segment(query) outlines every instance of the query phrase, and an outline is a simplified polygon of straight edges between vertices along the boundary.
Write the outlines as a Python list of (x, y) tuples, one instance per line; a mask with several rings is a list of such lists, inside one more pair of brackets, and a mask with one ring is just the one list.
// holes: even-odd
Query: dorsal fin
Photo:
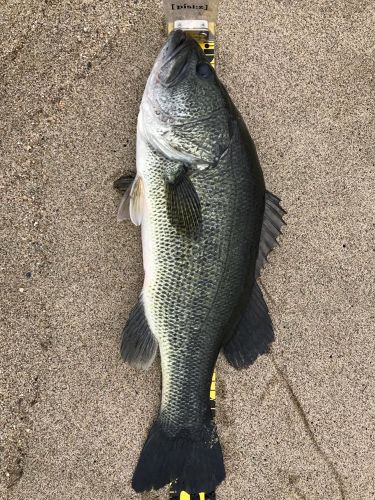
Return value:
[(267, 305), (263, 297), (262, 292), (257, 282), (255, 282), (249, 298), (249, 302), (240, 319), (237, 325), (234, 333), (227, 343), (223, 347), (224, 353), (228, 361), (234, 368), (239, 369), (246, 368), (256, 361), (258, 356), (269, 352), (270, 346), (274, 339), (274, 334), (272, 322), (269, 313)]
[(258, 258), (257, 257), (255, 272), (255, 278), (259, 278), (261, 270), (264, 266), (268, 256), (274, 247), (278, 244), (277, 239), (281, 232), (281, 228), (283, 224), (286, 224), (282, 217), (287, 212), (280, 206), (280, 199), (268, 191), (265, 192), (265, 207), (260, 239)]

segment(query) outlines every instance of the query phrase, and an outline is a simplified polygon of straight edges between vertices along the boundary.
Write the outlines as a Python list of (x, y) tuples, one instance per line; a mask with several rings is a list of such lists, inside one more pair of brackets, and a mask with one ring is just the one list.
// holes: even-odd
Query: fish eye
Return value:
[(199, 77), (203, 79), (212, 80), (214, 79), (214, 71), (212, 67), (209, 63), (205, 62), (199, 62), (196, 67), (196, 72)]

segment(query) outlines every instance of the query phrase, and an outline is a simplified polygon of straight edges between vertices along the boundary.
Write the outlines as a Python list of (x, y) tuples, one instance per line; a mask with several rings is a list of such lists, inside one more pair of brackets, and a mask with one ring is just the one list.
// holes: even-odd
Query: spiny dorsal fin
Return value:
[(256, 262), (255, 276), (257, 279), (260, 275), (261, 270), (264, 266), (269, 254), (276, 245), (278, 245), (277, 239), (281, 232), (281, 228), (283, 224), (287, 224), (283, 220), (282, 216), (286, 213), (280, 204), (280, 199), (266, 190), (265, 197), (265, 207), (260, 239), (258, 258)]
[(202, 223), (200, 199), (191, 181), (188, 176), (186, 171), (184, 171), (172, 182), (167, 181), (166, 185), (167, 193), (167, 199), (168, 217), (172, 225), (180, 232), (184, 233), (188, 236), (194, 236), (198, 234)]
[(156, 355), (158, 344), (156, 339), (150, 329), (145, 314), (141, 298), (134, 307), (131, 312), (122, 333), (121, 352), (122, 358), (132, 366), (137, 368), (148, 369), (151, 365)]

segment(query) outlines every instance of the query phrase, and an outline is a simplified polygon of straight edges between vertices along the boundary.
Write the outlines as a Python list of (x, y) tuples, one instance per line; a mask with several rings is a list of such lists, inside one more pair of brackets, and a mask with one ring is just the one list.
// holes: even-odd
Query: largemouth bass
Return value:
[(266, 191), (262, 172), (254, 144), (241, 117), (198, 44), (180, 30), (171, 34), (156, 61), (147, 83), (140, 108), (137, 133), (137, 172), (135, 178), (124, 176), (115, 182), (115, 187), (126, 190), (119, 208), (119, 220), (129, 218), (137, 225), (141, 225), (144, 269), (144, 283), (139, 302), (132, 311), (123, 332), (121, 350), (123, 358), (135, 367), (149, 368), (159, 349), (162, 369), (162, 396), (160, 412), (151, 429), (140, 456), (132, 481), (133, 488), (138, 492), (158, 488), (177, 480), (178, 487), (191, 493), (213, 491), (225, 477), (223, 457), (209, 403), (210, 382), (219, 351), (223, 351), (229, 363), (237, 369), (249, 366), (261, 354), (268, 352), (274, 333), (267, 306), (257, 282), (261, 269), (280, 232), (283, 212), (278, 198)]

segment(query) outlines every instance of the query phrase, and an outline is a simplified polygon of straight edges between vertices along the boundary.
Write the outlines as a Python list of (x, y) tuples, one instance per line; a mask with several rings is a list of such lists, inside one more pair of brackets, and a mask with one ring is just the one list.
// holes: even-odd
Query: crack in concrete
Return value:
[(329, 457), (319, 444), (311, 427), (302, 406), (285, 374), (276, 361), (274, 355), (271, 354), (271, 359), (276, 371), (287, 390), (293, 404), (302, 421), (304, 428), (317, 452), (326, 464), (334, 477), (339, 490), (340, 496), (342, 500), (345, 500), (346, 494), (343, 481), (338, 471)]

